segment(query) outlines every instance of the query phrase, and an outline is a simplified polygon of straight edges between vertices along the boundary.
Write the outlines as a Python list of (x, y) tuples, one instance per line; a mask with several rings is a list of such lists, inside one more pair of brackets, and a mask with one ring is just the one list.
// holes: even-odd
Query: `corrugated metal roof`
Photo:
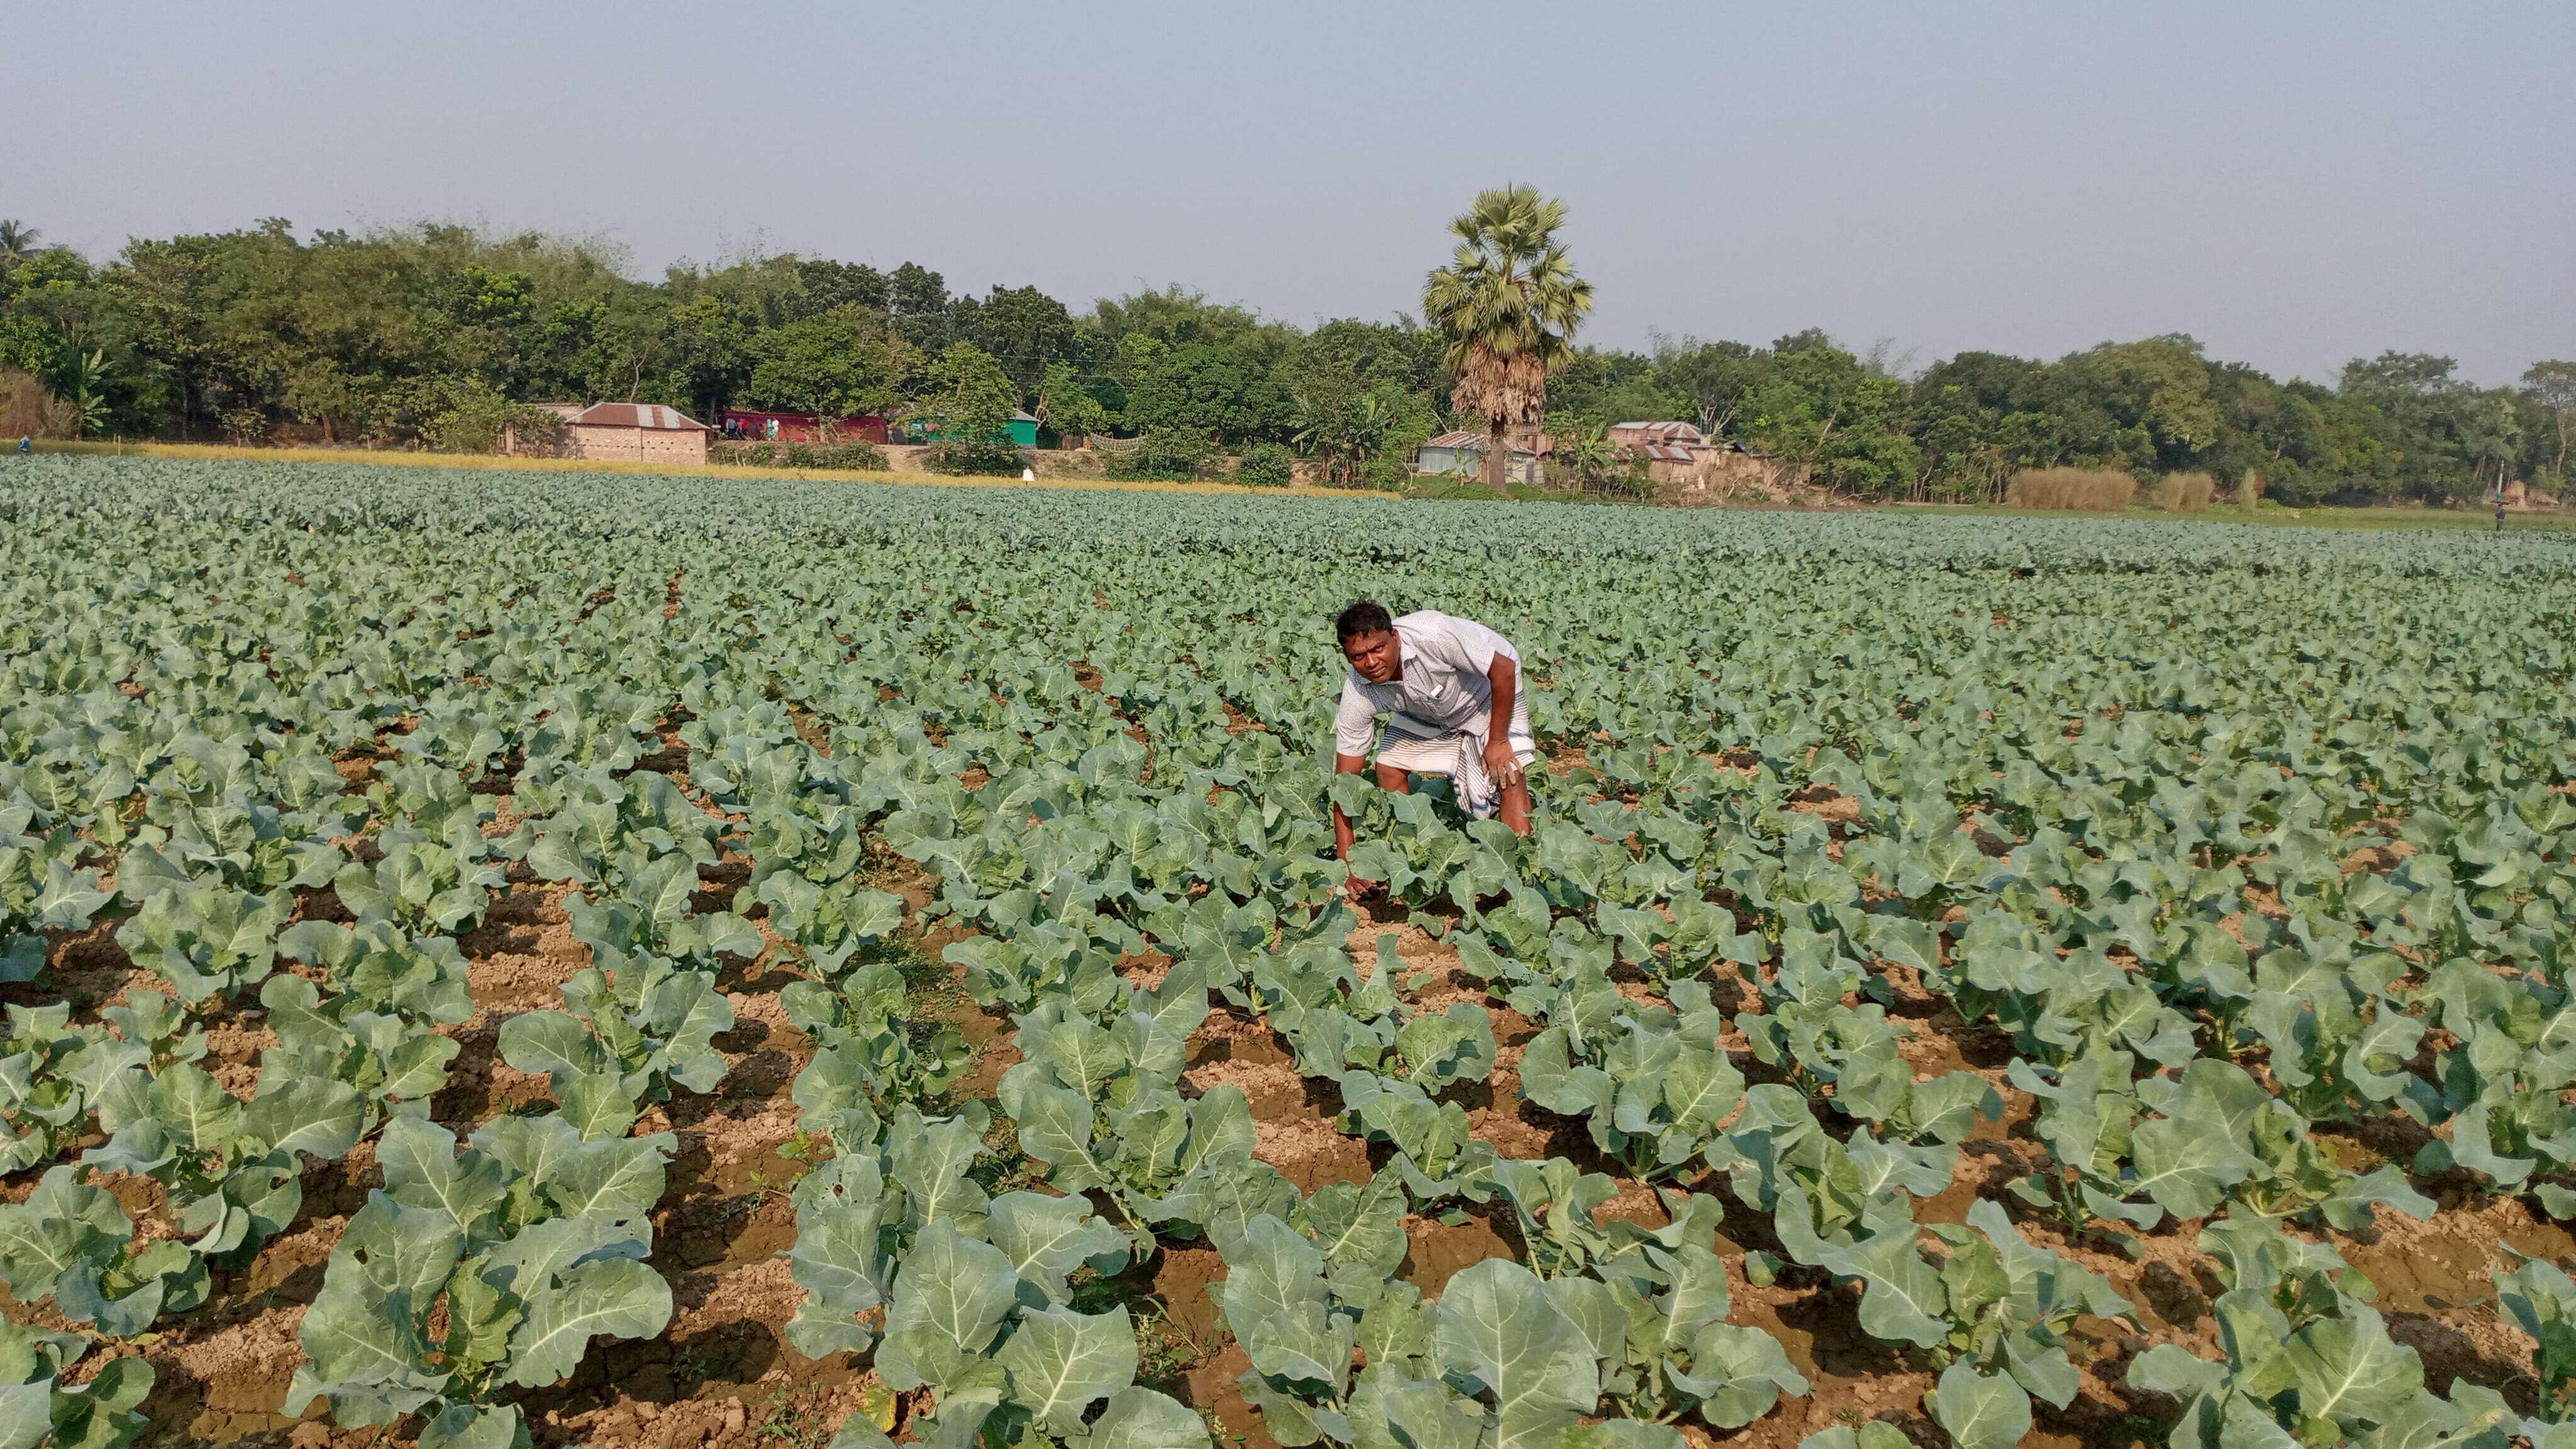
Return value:
[(685, 430), (712, 431), (708, 426), (692, 419), (675, 409), (660, 405), (603, 402), (590, 406), (571, 419), (572, 425), (633, 428), (652, 430), (681, 431)]
[(1694, 461), (1695, 455), (1690, 449), (1665, 443), (1645, 442), (1631, 445), (1632, 450), (1643, 453), (1649, 460), (1659, 462), (1686, 463)]
[(1626, 421), (1613, 425), (1611, 431), (1615, 433), (1635, 433), (1656, 441), (1698, 443), (1705, 441), (1704, 433), (1692, 423), (1678, 421)]
[[(1481, 432), (1455, 431), (1428, 439), (1422, 446), (1426, 448), (1470, 449), (1481, 452), (1487, 444), (1487, 435)], [(1533, 456), (1533, 450), (1526, 445), (1515, 443), (1510, 450), (1514, 455)], [(1543, 440), (1541, 451), (1545, 451), (1547, 440)]]

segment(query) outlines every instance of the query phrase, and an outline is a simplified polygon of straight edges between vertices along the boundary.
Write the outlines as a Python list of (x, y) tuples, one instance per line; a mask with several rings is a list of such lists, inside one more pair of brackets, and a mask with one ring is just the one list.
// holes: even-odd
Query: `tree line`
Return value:
[(0, 366), (40, 382), (59, 428), (91, 435), (485, 447), (532, 402), (616, 400), (668, 403), (705, 420), (727, 408), (982, 419), (1007, 404), (1027, 409), (1054, 435), (1120, 434), (1180, 453), (1284, 445), (1338, 482), (1400, 482), (1421, 440), (1452, 427), (1499, 433), (1506, 421), (1578, 440), (1620, 420), (1686, 419), (1840, 493), (1872, 499), (1984, 500), (2022, 469), (2076, 466), (2152, 475), (2204, 471), (2232, 490), (2252, 476), (2284, 503), (2468, 502), (2505, 479), (2559, 491), (2576, 422), (2576, 361), (2537, 361), (2514, 388), (2473, 386), (2447, 357), (2391, 352), (2350, 362), (2332, 381), (2278, 380), (2177, 334), (2101, 345), (2051, 360), (1969, 351), (1913, 372), (1810, 329), (1763, 344), (1661, 336), (1645, 351), (1573, 343), (1588, 297), (1552, 235), (1563, 208), (1525, 193), (1495, 192), (1458, 221), (1461, 254), (1426, 286), (1426, 321), (1341, 319), (1302, 329), (1176, 286), (1097, 301), (1081, 312), (1031, 286), (952, 293), (940, 273), (910, 261), (891, 269), (791, 253), (669, 268), (657, 281), (632, 279), (604, 247), (536, 234), (497, 236), (454, 225), (300, 235), (282, 219), (224, 233), (136, 239), (101, 261), (0, 222)]

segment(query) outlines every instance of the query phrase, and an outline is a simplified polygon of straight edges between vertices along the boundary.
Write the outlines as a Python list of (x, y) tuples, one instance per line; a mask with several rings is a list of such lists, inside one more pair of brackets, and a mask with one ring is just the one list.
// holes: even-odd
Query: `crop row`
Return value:
[[(631, 1132), (654, 1102), (716, 1086), (727, 964), (762, 955), (805, 976), (781, 1003), (817, 1046), (792, 1095), (831, 1158), (797, 1185), (795, 1348), (863, 1356), (890, 1387), (929, 1390), (923, 1440), (1204, 1443), (1198, 1414), (1139, 1384), (1129, 1313), (1077, 1291), (1177, 1241), (1223, 1254), (1222, 1317), (1253, 1363), (1241, 1387), (1283, 1444), (1525, 1445), (1742, 1426), (1808, 1386), (1767, 1334), (1733, 1325), (1714, 1229), (1729, 1205), (1762, 1216), (1778, 1246), (1735, 1271), (1859, 1284), (1859, 1326), (1939, 1373), (1926, 1412), (1961, 1445), (2006, 1444), (2082, 1389), (2066, 1335), (2130, 1305), (2048, 1241), (2115, 1243), (2191, 1227), (2220, 1272), (2222, 1359), (2158, 1345), (2127, 1376), (2180, 1405), (2176, 1442), (2412, 1442), (2561, 1430), (2576, 1286), (2536, 1261), (2497, 1289), (2540, 1348), (2529, 1423), (2489, 1386), (2432, 1395), (2334, 1244), (2384, 1213), (2429, 1214), (2428, 1177), (2576, 1212), (2561, 914), (2571, 907), (2564, 553), (2524, 539), (2469, 567), (2400, 536), (2268, 560), (2218, 545), (2097, 555), (2089, 534), (2019, 525), (2004, 539), (1840, 520), (1827, 547), (1736, 520), (1678, 551), (1619, 514), (1571, 531), (1510, 525), (1466, 552), (1407, 535), (1353, 558), (1341, 534), (1373, 509), (1267, 523), (1258, 549), (1199, 501), (1069, 505), (775, 490), (769, 516), (721, 515), (667, 490), (613, 504), (647, 526), (596, 530), (605, 483), (540, 502), (283, 474), (51, 461), (14, 509), (0, 721), (0, 956), (14, 993), (0, 1084), (10, 1170), (42, 1180), (0, 1216), (0, 1276), (80, 1330), (6, 1351), (67, 1443), (114, 1443), (150, 1385), (139, 1358), (67, 1387), (87, 1335), (127, 1341), (192, 1308), (300, 1214), (299, 1165), (371, 1142), (384, 1183), (334, 1248), (288, 1409), (321, 1398), (344, 1426), (418, 1416), (423, 1441), (498, 1446), (523, 1435), (511, 1391), (562, 1380), (593, 1339), (661, 1333), (672, 1299), (647, 1258), (670, 1138)], [(1523, 645), (1539, 734), (1561, 750), (1530, 841), (1325, 772), (1321, 713), (1339, 670), (1318, 619), (1356, 588), (1493, 618)], [(592, 966), (499, 1032), (503, 1059), (548, 1081), (553, 1110), (455, 1133), (428, 1119), (473, 1008), (460, 941), (509, 878), (558, 883)], [(1302, 1194), (1263, 1159), (1240, 1091), (1184, 1089), (1191, 1040), (1213, 1008), (1267, 1023), (1383, 1163), (1370, 1180)], [(1917, 1222), (2004, 1094), (1972, 1070), (1917, 1079), (1898, 1007), (1918, 995), (2003, 1042), (2044, 1155), (1965, 1226)], [(1475, 1139), (1459, 1097), (1496, 1074), (1500, 1008), (1534, 1025), (1514, 1073), (1533, 1106), (1581, 1123), (1604, 1169), (1663, 1186), (1664, 1226), (1595, 1220), (1616, 1181), (1568, 1159), (1511, 1160)], [(876, 942), (933, 922), (971, 932), (946, 953), (978, 1003), (1012, 1017), (1018, 1057), (991, 1104), (955, 1101), (964, 1042), (916, 1023)], [(1361, 970), (1322, 808), (1329, 795), (1364, 821), (1352, 867), (1440, 932), (1488, 997), (1417, 1011), (1390, 952)], [(1522, 1247), (1425, 1299), (1399, 1276), (1407, 1215), (1506, 1209)], [(56, 942), (107, 929), (155, 988), (95, 1009), (48, 987)], [(978, 1187), (994, 1110), (1057, 1195)], [(208, 1070), (207, 1028), (253, 1021), (274, 1034), (252, 1082)], [(891, 851), (939, 887), (916, 919), (864, 876)], [(2344, 1166), (2360, 1127), (2413, 1133), (2411, 1158)], [(749, 862), (725, 908), (702, 909), (705, 872)], [(102, 1183), (159, 1183), (140, 1225)]]

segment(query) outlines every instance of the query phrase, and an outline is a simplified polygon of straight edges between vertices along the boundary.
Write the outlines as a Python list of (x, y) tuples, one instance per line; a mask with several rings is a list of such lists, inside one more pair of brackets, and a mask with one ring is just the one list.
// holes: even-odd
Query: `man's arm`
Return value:
[[(1337, 711), (1336, 728), (1336, 774), (1358, 774), (1366, 770), (1368, 753), (1376, 737), (1376, 705), (1361, 688), (1355, 676), (1346, 676)], [(1339, 857), (1346, 859), (1354, 838), (1353, 825), (1336, 804), (1332, 810)]]
[(1491, 710), (1484, 756), (1488, 772), (1498, 785), (1508, 786), (1520, 780), (1520, 769), (1510, 737), (1510, 726), (1517, 701), (1518, 663), (1508, 655), (1496, 653), (1487, 671), (1491, 692)]

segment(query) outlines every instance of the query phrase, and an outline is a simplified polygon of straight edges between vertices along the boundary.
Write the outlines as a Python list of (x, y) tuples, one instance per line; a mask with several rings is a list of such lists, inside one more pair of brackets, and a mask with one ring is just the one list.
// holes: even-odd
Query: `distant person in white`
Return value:
[[(1424, 610), (1393, 618), (1378, 602), (1363, 599), (1350, 605), (1336, 619), (1337, 635), (1348, 665), (1336, 725), (1336, 766), (1339, 773), (1360, 774), (1375, 743), (1375, 779), (1387, 791), (1407, 793), (1409, 772), (1447, 774), (1462, 805), (1479, 817), (1496, 815), (1518, 835), (1530, 832), (1530, 801), (1524, 770), (1536, 757), (1517, 652), (1508, 639), (1472, 620)], [(1346, 857), (1353, 841), (1351, 822), (1336, 806), (1334, 813), (1338, 850)], [(1377, 717), (1388, 715), (1383, 742), (1378, 741)], [(1497, 717), (1508, 722), (1503, 732), (1492, 729)]]

